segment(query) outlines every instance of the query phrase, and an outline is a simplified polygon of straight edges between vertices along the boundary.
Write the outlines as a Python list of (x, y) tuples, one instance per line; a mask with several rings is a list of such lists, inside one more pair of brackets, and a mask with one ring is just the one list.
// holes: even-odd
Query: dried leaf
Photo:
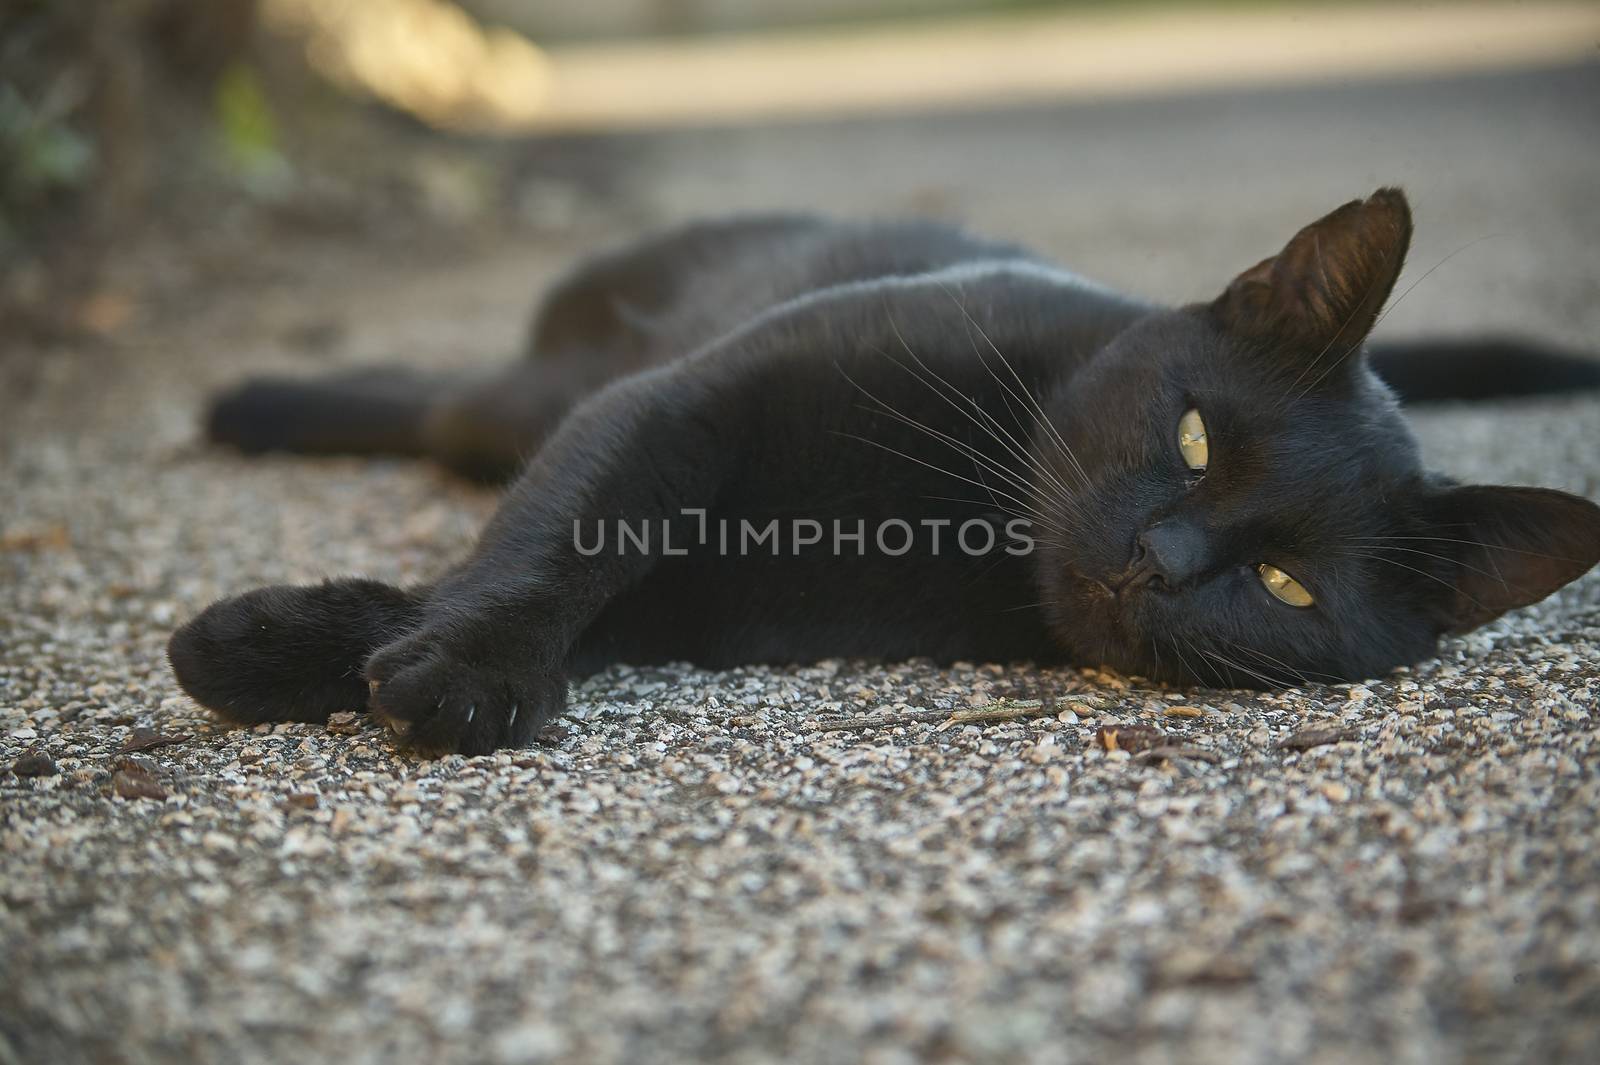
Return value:
[(352, 735), (357, 733), (361, 730), (362, 722), (361, 715), (353, 712), (334, 712), (328, 718), (326, 724), (327, 732), (343, 735)]
[(131, 766), (116, 770), (112, 778), (112, 787), (116, 794), (125, 799), (146, 799), (163, 800), (168, 797), (168, 792), (151, 774)]
[(70, 533), (66, 524), (57, 524), (43, 530), (19, 530), (7, 532), (0, 536), (0, 550), (13, 551), (25, 551), (64, 550), (70, 547)]
[(1339, 726), (1312, 726), (1298, 731), (1274, 744), (1275, 749), (1303, 752), (1319, 746), (1332, 744), (1355, 738), (1356, 730)]
[(151, 728), (134, 728), (118, 753), (123, 755), (168, 746), (181, 744), (192, 738), (190, 733), (165, 734)]

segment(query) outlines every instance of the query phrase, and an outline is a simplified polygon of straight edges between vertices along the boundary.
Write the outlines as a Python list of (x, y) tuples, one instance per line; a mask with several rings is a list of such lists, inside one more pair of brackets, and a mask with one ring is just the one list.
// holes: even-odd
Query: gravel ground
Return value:
[[(1446, 645), (1439, 659), (1367, 684), (1271, 694), (1141, 690), (1114, 676), (1013, 666), (843, 663), (723, 672), (617, 669), (575, 689), (573, 714), (528, 751), (423, 762), (362, 721), (225, 730), (177, 693), (161, 656), (170, 627), (216, 596), (254, 584), (354, 571), (397, 580), (428, 572), (467, 544), (493, 498), (407, 462), (236, 460), (194, 442), (194, 415), (206, 390), (245, 371), (397, 357), (430, 361), (491, 354), (513, 345), (529, 290), (579, 246), (649, 220), (734, 205), (815, 203), (857, 213), (923, 210), (1029, 238), (1093, 273), (1159, 295), (1200, 297), (1328, 206), (1395, 179), (1412, 189), (1422, 229), (1410, 277), (1482, 236), (1410, 294), (1386, 327), (1506, 325), (1577, 343), (1600, 335), (1593, 184), (1600, 77), (1595, 68), (1437, 84), (1196, 98), (990, 115), (658, 136), (613, 144), (627, 209), (583, 216), (469, 259), (429, 249), (277, 248), (196, 299), (135, 321), (109, 342), (1, 361), (0, 477), (0, 1061), (986, 1061), (1383, 1062), (1600, 1060), (1599, 579)], [(1433, 412), (1418, 420), (1432, 461), (1463, 476), (1544, 484), (1600, 496), (1600, 398)], [(946, 725), (944, 715), (1006, 699), (1042, 701), (1025, 719)], [(929, 721), (829, 731), (838, 717), (918, 712)]]

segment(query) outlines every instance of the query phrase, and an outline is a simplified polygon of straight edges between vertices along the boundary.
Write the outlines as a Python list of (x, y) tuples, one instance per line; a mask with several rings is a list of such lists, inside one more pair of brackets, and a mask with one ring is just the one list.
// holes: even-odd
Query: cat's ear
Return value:
[(1600, 560), (1600, 507), (1584, 498), (1549, 489), (1477, 485), (1446, 488), (1430, 499), (1430, 536), (1434, 541), (1434, 553), (1453, 560), (1452, 591), (1442, 609), (1445, 629), (1461, 633), (1486, 623), (1507, 611), (1539, 601), (1585, 573)]
[(1210, 306), (1213, 314), (1226, 331), (1270, 344), (1274, 350), (1323, 359), (1330, 366), (1361, 344), (1374, 325), (1403, 266), (1412, 231), (1411, 213), (1405, 195), (1398, 188), (1382, 188), (1366, 199), (1349, 202), (1296, 233), (1282, 251), (1240, 274)]

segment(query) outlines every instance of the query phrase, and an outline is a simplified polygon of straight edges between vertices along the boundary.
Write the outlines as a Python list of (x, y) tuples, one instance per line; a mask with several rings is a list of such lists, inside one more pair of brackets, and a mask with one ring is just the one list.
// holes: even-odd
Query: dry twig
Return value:
[(1179, 759), (1202, 762), (1212, 765), (1219, 764), (1222, 760), (1220, 756), (1207, 749), (1191, 746), (1168, 746), (1164, 745), (1147, 749), (1134, 756), (1132, 760), (1135, 764), (1146, 765)]
[[(950, 711), (940, 710), (914, 710), (897, 713), (886, 713), (818, 721), (816, 731), (834, 731), (876, 728), (890, 728), (919, 723), (938, 723), (942, 729), (957, 725), (994, 722), (1053, 715), (1059, 712), (1055, 699), (1019, 700), (1003, 699), (994, 703), (971, 709)], [(1105, 702), (1075, 693), (1070, 702), (1099, 710), (1104, 708)]]

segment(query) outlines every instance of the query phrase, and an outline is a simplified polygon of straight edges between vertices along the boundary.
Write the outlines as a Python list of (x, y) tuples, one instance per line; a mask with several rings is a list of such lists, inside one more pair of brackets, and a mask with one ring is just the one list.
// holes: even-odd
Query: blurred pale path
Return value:
[(268, 19), (307, 37), (309, 60), (340, 83), (380, 97), (436, 125), (506, 134), (551, 129), (603, 129), (987, 106), (1028, 101), (1075, 100), (1275, 84), (1337, 83), (1376, 77), (1426, 78), (1451, 73), (1575, 61), (1593, 54), (1600, 35), (1600, 4), (1562, 0), (1451, 4), (1419, 3), (1105, 9), (1028, 12), (825, 29), (787, 30), (541, 48), (508, 28), (478, 26), (456, 6), (439, 0), (266, 0)]
[(549, 52), (549, 97), (528, 122), (532, 126), (588, 127), (870, 112), (884, 109), (985, 106), (1006, 102), (1092, 98), (1221, 87), (1339, 81), (1373, 77), (1430, 77), (1444, 73), (1576, 60), (1593, 55), (1600, 36), (1600, 4), (1585, 2), (1498, 3), (1456, 5), (1411, 3), (1049, 13), (956, 19), (925, 25), (726, 37), (690, 42), (644, 43), (565, 48)]

